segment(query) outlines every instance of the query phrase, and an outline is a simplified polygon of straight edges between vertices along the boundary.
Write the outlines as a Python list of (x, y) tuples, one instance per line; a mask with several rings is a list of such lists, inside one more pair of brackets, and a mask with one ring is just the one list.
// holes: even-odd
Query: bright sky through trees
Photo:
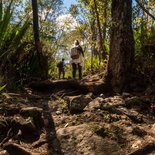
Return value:
[(78, 2), (75, 0), (63, 0), (64, 6), (67, 7), (68, 10), (71, 5), (72, 4), (76, 4)]

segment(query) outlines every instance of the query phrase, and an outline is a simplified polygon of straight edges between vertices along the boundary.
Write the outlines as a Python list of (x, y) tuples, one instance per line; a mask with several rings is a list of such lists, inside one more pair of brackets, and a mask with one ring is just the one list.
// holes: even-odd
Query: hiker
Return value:
[(72, 67), (72, 75), (74, 80), (76, 77), (76, 71), (78, 70), (79, 79), (82, 79), (82, 68), (83, 64), (84, 52), (81, 46), (80, 45), (78, 40), (75, 40), (74, 42), (74, 46), (71, 50), (71, 57), (72, 61), (71, 59)]
[(58, 70), (59, 79), (60, 79), (62, 74), (64, 80), (65, 76), (65, 71), (64, 66), (65, 66), (64, 62), (64, 58), (62, 58), (62, 60), (57, 64)]

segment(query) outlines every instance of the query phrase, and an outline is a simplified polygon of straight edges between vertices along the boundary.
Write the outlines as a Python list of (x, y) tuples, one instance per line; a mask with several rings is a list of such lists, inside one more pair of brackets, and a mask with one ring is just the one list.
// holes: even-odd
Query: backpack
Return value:
[(63, 62), (61, 60), (57, 65), (58, 68), (63, 68)]
[(79, 47), (73, 47), (71, 50), (71, 58), (74, 59), (78, 59), (80, 55), (80, 51)]

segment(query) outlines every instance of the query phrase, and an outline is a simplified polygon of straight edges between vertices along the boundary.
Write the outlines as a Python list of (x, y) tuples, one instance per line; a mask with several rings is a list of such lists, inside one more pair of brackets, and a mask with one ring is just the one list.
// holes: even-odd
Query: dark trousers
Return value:
[(75, 80), (76, 76), (77, 69), (79, 74), (77, 75), (79, 75), (79, 79), (82, 79), (82, 66), (79, 64), (72, 63), (72, 75)]
[(62, 74), (63, 78), (64, 80), (65, 73), (64, 68), (58, 68), (59, 75), (59, 79), (60, 79)]

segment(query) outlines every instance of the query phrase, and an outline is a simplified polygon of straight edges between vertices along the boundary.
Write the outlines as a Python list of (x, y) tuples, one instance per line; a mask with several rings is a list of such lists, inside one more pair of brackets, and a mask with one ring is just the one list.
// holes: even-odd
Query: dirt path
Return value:
[[(51, 154), (60, 155), (62, 154), (69, 155), (75, 154), (80, 155), (85, 154), (100, 155), (105, 155), (114, 154), (123, 155), (130, 154), (134, 155), (147, 154), (154, 154), (155, 149), (155, 122), (154, 114), (155, 110), (155, 94), (139, 95), (124, 93), (120, 95), (107, 96), (103, 94), (93, 95), (84, 93), (83, 95), (79, 90), (71, 89), (65, 89), (57, 89), (50, 91), (45, 90), (41, 92), (36, 90), (26, 89), (22, 92), (8, 93), (2, 93), (0, 101), (0, 141), (1, 145), (0, 150), (0, 154), (20, 155), (24, 154), (53, 155)], [(71, 111), (71, 109), (79, 109), (76, 111)], [(60, 86), (63, 84), (59, 81)]]

